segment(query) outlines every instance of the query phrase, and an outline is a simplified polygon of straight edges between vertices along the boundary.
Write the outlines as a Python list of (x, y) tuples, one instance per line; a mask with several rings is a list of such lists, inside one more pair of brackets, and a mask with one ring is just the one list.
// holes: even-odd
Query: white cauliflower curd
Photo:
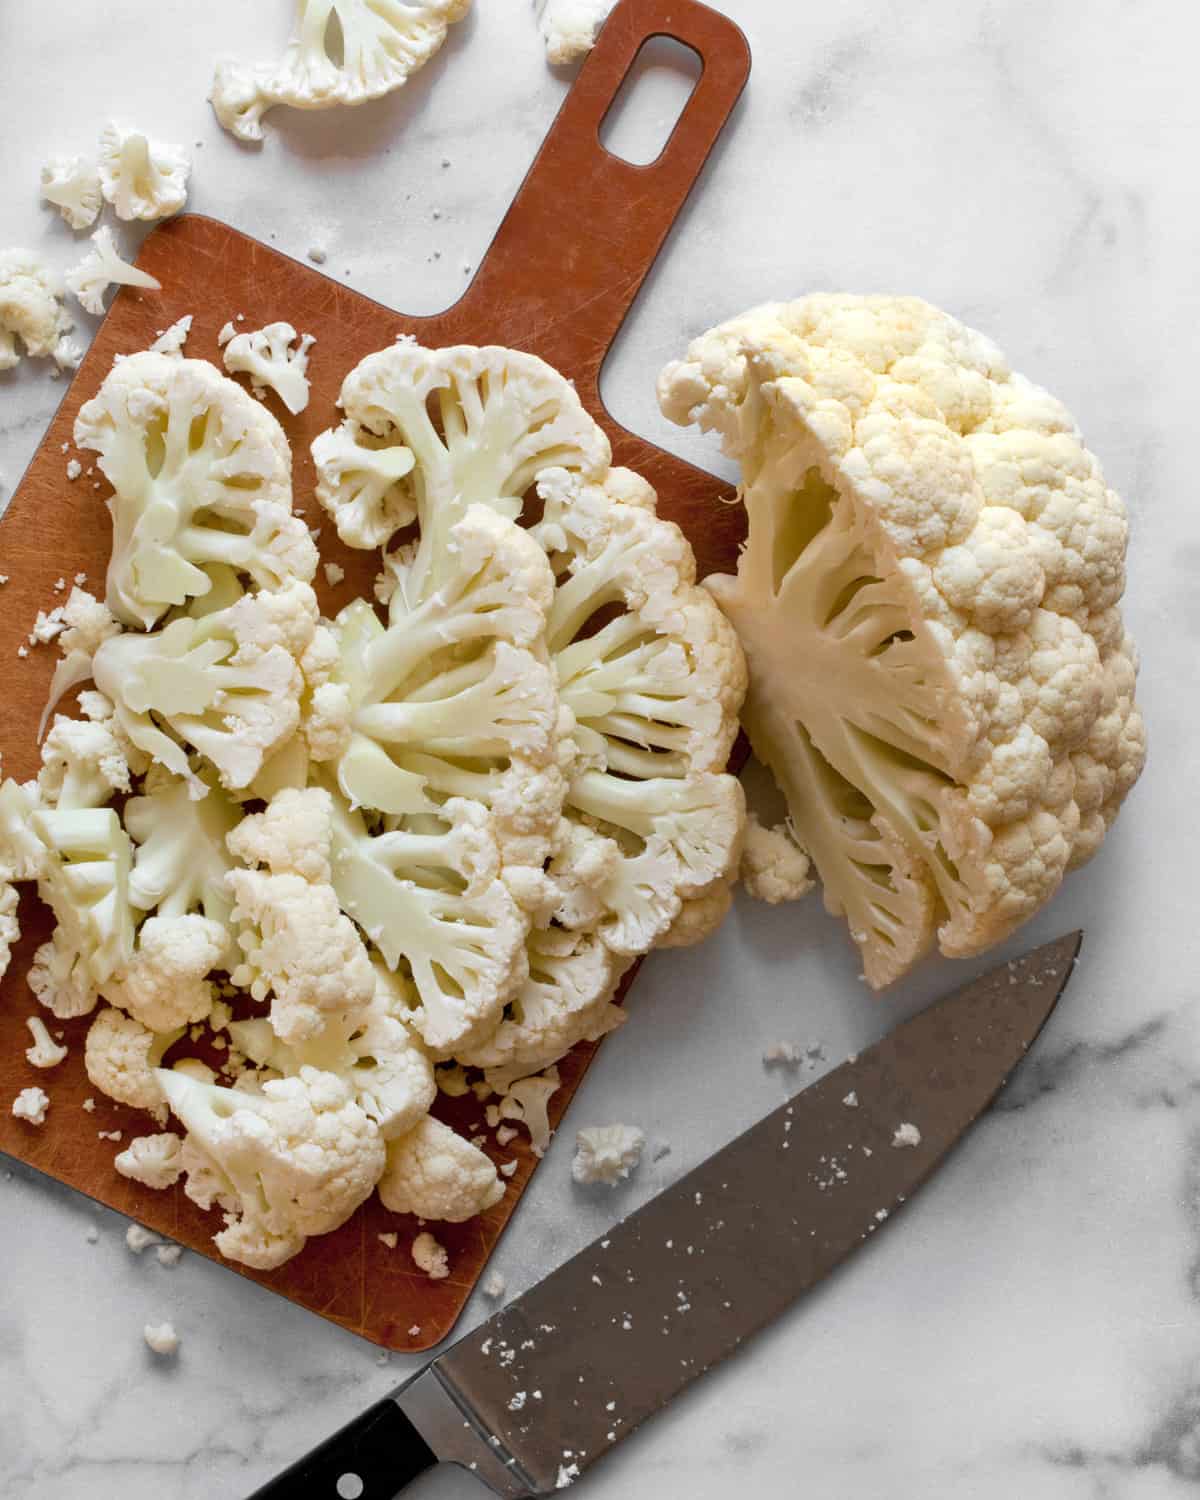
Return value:
[(1054, 894), (1066, 873), (1092, 857), (1143, 767), (1145, 733), (1134, 699), (1136, 657), (1120, 616), (1127, 528), (1124, 508), (1060, 402), (1014, 372), (991, 342), (918, 299), (821, 295), (759, 308), (704, 335), (659, 380), (660, 403), (668, 418), (719, 432), (726, 452), (741, 462), (749, 534), (736, 577), (707, 580), (745, 645), (751, 678), (744, 719), (752, 744), (786, 793), (796, 837), (817, 866), (829, 911), (846, 916), (872, 986), (891, 983), (936, 940), (946, 955), (976, 954), (1013, 932)]

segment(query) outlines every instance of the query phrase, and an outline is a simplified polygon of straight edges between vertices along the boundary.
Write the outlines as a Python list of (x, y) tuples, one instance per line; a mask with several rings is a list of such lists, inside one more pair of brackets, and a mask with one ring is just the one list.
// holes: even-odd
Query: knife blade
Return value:
[(919, 1014), (791, 1099), (432, 1361), (421, 1373), (251, 1497), (255, 1500), (324, 1496), (387, 1500), (434, 1463), (457, 1463), (510, 1500), (557, 1494), (700, 1375), (729, 1355), (889, 1223), (995, 1097), (1047, 1021), (1073, 970), (1083, 935), (1077, 931), (1001, 966)]

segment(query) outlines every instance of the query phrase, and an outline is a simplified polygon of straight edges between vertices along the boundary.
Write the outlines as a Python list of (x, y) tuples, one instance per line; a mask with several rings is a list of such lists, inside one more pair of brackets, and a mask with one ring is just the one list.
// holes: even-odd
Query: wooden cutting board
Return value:
[[(227, 320), (243, 313), (247, 329), (281, 318), (315, 336), (310, 407), (296, 419), (270, 398), (293, 446), (296, 507), (317, 525), (309, 442), (340, 418), (334, 405), (344, 374), (363, 357), (408, 332), (427, 345), (498, 343), (534, 352), (573, 378), (584, 402), (613, 440), (614, 460), (641, 472), (660, 492), (660, 512), (685, 528), (696, 551), (700, 576), (732, 564), (741, 535), (741, 510), (714, 503), (715, 480), (617, 426), (602, 405), (597, 384), (606, 353), (747, 80), (750, 52), (736, 25), (694, 0), (621, 0), (584, 65), (471, 286), (457, 305), (436, 317), (412, 318), (381, 305), (217, 221), (191, 214), (169, 221), (148, 237), (138, 263), (162, 281), (162, 293), (119, 293), (0, 525), (0, 663), (0, 738), (6, 774), (24, 780), (39, 768), (35, 734), (58, 652), (43, 645), (18, 658), (38, 611), (61, 601), (77, 573), (101, 594), (110, 541), (106, 482), (89, 472), (69, 483), (66, 473), (75, 413), (97, 390), (116, 354), (144, 349), (162, 329), (189, 312), (195, 319), (185, 353), (220, 363), (216, 334)], [(71, 1047), (68, 1059), (48, 1075), (27, 1064), (25, 1018), (39, 1010), (24, 981), (33, 951), (48, 936), (49, 918), (27, 887), (22, 897), (23, 936), (0, 990), (0, 1149), (208, 1257), (219, 1259), (210, 1239), (220, 1222), (191, 1205), (181, 1189), (156, 1193), (120, 1177), (111, 1164), (118, 1145), (97, 1134), (120, 1129), (125, 1140), (154, 1128), (147, 1117), (107, 1100), (89, 1084), (82, 1061), (89, 1018), (54, 1025)], [(312, 1240), (301, 1254), (273, 1274), (232, 1268), (376, 1343), (407, 1352), (429, 1348), (450, 1331), (536, 1165), (524, 1132), (495, 1158), (519, 1163), (500, 1206), (465, 1226), (435, 1226), (453, 1268), (448, 1279), (435, 1283), (416, 1270), (408, 1252), (417, 1224), (384, 1212), (375, 1197), (338, 1233)], [(703, 61), (702, 77), (659, 160), (639, 168), (609, 154), (599, 143), (599, 129), (643, 43), (661, 34), (693, 47)], [(327, 615), (372, 586), (377, 557), (342, 549), (328, 523), (319, 540), (323, 560), (342, 564), (347, 576), (336, 590), (317, 584)], [(8, 1106), (21, 1087), (44, 1084), (53, 1101), (41, 1129), (12, 1118)], [(588, 1066), (595, 1047), (581, 1045), (560, 1066), (563, 1084), (551, 1103), (555, 1125)], [(483, 1107), (471, 1095), (454, 1101), (439, 1095), (438, 1114), (469, 1135), (482, 1127)], [(377, 1236), (398, 1230), (398, 1246), (389, 1250)]]

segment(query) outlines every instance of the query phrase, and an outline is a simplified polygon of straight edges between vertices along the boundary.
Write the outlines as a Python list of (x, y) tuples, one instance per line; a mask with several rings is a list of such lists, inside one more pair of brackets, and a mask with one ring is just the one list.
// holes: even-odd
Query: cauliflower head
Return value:
[(494, 1206), (504, 1196), (505, 1186), (491, 1160), (480, 1150), (432, 1115), (426, 1115), (411, 1131), (388, 1145), (386, 1166), (379, 1183), (379, 1198), (391, 1212), (415, 1214), (420, 1219), (462, 1222)]
[(736, 577), (708, 581), (746, 646), (751, 683), (744, 718), (752, 744), (786, 793), (795, 832), (816, 865), (830, 912), (846, 915), (870, 984), (880, 988), (902, 974), (936, 940), (948, 956), (978, 953), (1012, 932), (1054, 894), (1066, 873), (1093, 855), (1144, 764), (1144, 729), (1134, 699), (1136, 657), (1120, 617), (1127, 529), (1124, 509), (1061, 403), (1013, 371), (992, 343), (919, 299), (821, 295), (759, 308), (704, 335), (659, 380), (660, 403), (669, 419), (719, 431), (726, 452), (741, 462), (749, 535)]

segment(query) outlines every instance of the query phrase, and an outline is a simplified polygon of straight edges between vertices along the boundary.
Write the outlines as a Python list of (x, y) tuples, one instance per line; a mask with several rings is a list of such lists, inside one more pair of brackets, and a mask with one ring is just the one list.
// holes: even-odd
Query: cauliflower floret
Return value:
[(57, 1066), (68, 1056), (68, 1048), (55, 1042), (41, 1018), (36, 1016), (27, 1017), (26, 1024), (33, 1038), (33, 1045), (25, 1049), (26, 1060), (33, 1066), (41, 1069), (49, 1069)]
[[(300, 0), (296, 31), (280, 63), (253, 67), (227, 60), (218, 63), (209, 97), (220, 123), (240, 139), (255, 142), (263, 139), (262, 116), (271, 107), (280, 103), (302, 109), (325, 109), (339, 104), (357, 105), (400, 87), (441, 48), (449, 26), (466, 16), (472, 0)], [(336, 14), (341, 42), (339, 59), (329, 47), (331, 13)]]
[(880, 988), (903, 973), (936, 938), (948, 956), (976, 954), (1004, 938), (1052, 897), (1066, 872), (1093, 854), (1144, 763), (1144, 729), (1134, 701), (1135, 661), (1116, 608), (1124, 585), (1125, 512), (1062, 406), (1012, 371), (992, 343), (918, 299), (821, 295), (758, 309), (705, 335), (660, 378), (660, 402), (670, 419), (719, 431), (728, 454), (741, 460), (750, 534), (735, 577), (707, 581), (745, 644), (752, 680), (744, 718), (753, 747), (785, 790), (798, 840), (814, 859), (830, 912), (847, 915), (870, 984)]
[(434, 1117), (427, 1114), (410, 1132), (389, 1144), (385, 1171), (379, 1182), (379, 1195), (385, 1207), (394, 1212), (415, 1214), (418, 1218), (461, 1223), (494, 1206), (504, 1196), (505, 1186), (488, 1156)]
[(525, 1125), (530, 1135), (532, 1150), (537, 1157), (543, 1156), (550, 1142), (552, 1131), (548, 1115), (549, 1100), (560, 1086), (556, 1070), (548, 1070), (547, 1075), (512, 1079), (506, 1068), (495, 1071), (489, 1070), (488, 1081), (498, 1087), (504, 1087), (505, 1091), (498, 1108), (500, 1118), (518, 1121)]
[(38, 1127), (44, 1123), (50, 1102), (49, 1096), (38, 1086), (23, 1088), (15, 1098), (11, 1107), (11, 1113), (14, 1118), (20, 1119)]
[(85, 1043), (84, 1060), (88, 1077), (94, 1086), (117, 1102), (152, 1112), (160, 1111), (165, 1101), (160, 1084), (161, 1072), (156, 1072), (164, 1054), (183, 1034), (183, 1027), (158, 1035), (134, 1018), (112, 1007), (104, 1007), (92, 1022)]
[(548, 61), (553, 65), (569, 64), (586, 55), (594, 45), (599, 28), (615, 5), (615, 0), (538, 0), (541, 32), (545, 41)]
[(110, 801), (116, 792), (130, 792), (130, 769), (122, 749), (106, 722), (70, 719), (57, 714), (41, 751), (43, 766), (38, 778), (38, 784), (44, 804), (62, 809), (82, 809), (98, 807)]
[(295, 1078), (269, 1079), (257, 1093), (225, 1089), (160, 1069), (157, 1081), (187, 1131), (182, 1152), (188, 1197), (205, 1209), (217, 1202), (225, 1212), (227, 1226), (213, 1238), (224, 1256), (261, 1269), (274, 1269), (302, 1249), (307, 1236), (327, 1233), (339, 1227), (370, 1194), (386, 1166), (385, 1147), (377, 1126), (354, 1101), (350, 1085), (332, 1074), (305, 1066)]
[(157, 353), (172, 356), (181, 356), (190, 334), (194, 319), (191, 313), (183, 316), (157, 335), (148, 352)]
[(78, 230), (89, 227), (99, 215), (103, 203), (99, 171), (95, 162), (78, 155), (73, 157), (54, 156), (41, 168), (41, 198), (57, 207), (70, 228)]
[(95, 396), (80, 409), (73, 433), (77, 447), (99, 453), (98, 466), (116, 492), (108, 502), (115, 532), (107, 580), (107, 605), (125, 624), (148, 630), (169, 606), (209, 595), (220, 580), (220, 565), (247, 574), (260, 589), (279, 589), (292, 577), (311, 581), (317, 566), (316, 549), (301, 518), (291, 515), (291, 454), (280, 424), (260, 403), (205, 361), (143, 351), (116, 363)]
[(111, 122), (103, 130), (100, 139), (99, 171), (103, 196), (121, 220), (157, 220), (178, 212), (186, 202), (190, 162), (182, 148), (149, 141), (143, 133), (124, 129)]
[(432, 1280), (446, 1279), (449, 1274), (449, 1266), (448, 1253), (429, 1231), (422, 1231), (414, 1239), (411, 1251), (414, 1263)]
[(19, 338), (26, 355), (33, 357), (53, 357), (60, 369), (79, 363), (74, 348), (66, 336), (74, 326), (62, 303), (62, 285), (58, 277), (47, 270), (30, 251), (18, 249), (0, 251), (0, 371), (15, 368), (21, 356), (16, 345)]
[(230, 852), (248, 866), (264, 865), (274, 874), (295, 874), (312, 883), (328, 884), (331, 876), (330, 857), (333, 812), (330, 794), (318, 788), (285, 789), (276, 794), (264, 812), (246, 816), (228, 836), (226, 843)]
[(262, 397), (267, 388), (274, 390), (289, 412), (295, 415), (306, 409), (309, 398), (309, 382), (307, 377), (308, 351), (316, 342), (312, 335), (299, 336), (293, 326), (285, 322), (274, 322), (258, 330), (240, 332), (225, 343), (223, 357), (225, 367), (231, 374), (244, 373), (250, 376), (255, 396)]
[(229, 961), (231, 941), (225, 926), (198, 914), (150, 917), (141, 925), (133, 961), (121, 977), (104, 988), (106, 996), (154, 1031), (161, 1032), (205, 1020), (213, 1008), (216, 992), (206, 976)]
[(134, 287), (149, 290), (161, 290), (161, 283), (153, 276), (122, 259), (117, 249), (112, 230), (105, 224), (91, 236), (92, 248), (81, 262), (66, 274), (65, 283), (87, 312), (102, 317), (105, 311), (104, 296), (111, 285)]
[(136, 1137), (114, 1158), (114, 1165), (118, 1173), (151, 1189), (164, 1190), (175, 1184), (183, 1170), (181, 1138), (172, 1131)]
[(354, 421), (347, 421), (335, 428), (320, 433), (310, 447), (317, 473), (316, 500), (334, 521), (339, 538), (348, 546), (364, 549), (385, 546), (392, 536), (415, 518), (415, 499), (402, 481), (413, 469), (415, 460), (409, 448), (380, 441)]
[(747, 819), (745, 838), (739, 875), (742, 883), (750, 895), (769, 904), (777, 904), (800, 899), (812, 889), (809, 858), (793, 839), (789, 828), (784, 824), (774, 827), (766, 827), (751, 812)]
[(621, 1124), (579, 1129), (576, 1139), (576, 1152), (572, 1162), (572, 1178), (580, 1184), (602, 1183), (611, 1187), (629, 1176), (639, 1163), (646, 1141), (645, 1135), (639, 1128)]

